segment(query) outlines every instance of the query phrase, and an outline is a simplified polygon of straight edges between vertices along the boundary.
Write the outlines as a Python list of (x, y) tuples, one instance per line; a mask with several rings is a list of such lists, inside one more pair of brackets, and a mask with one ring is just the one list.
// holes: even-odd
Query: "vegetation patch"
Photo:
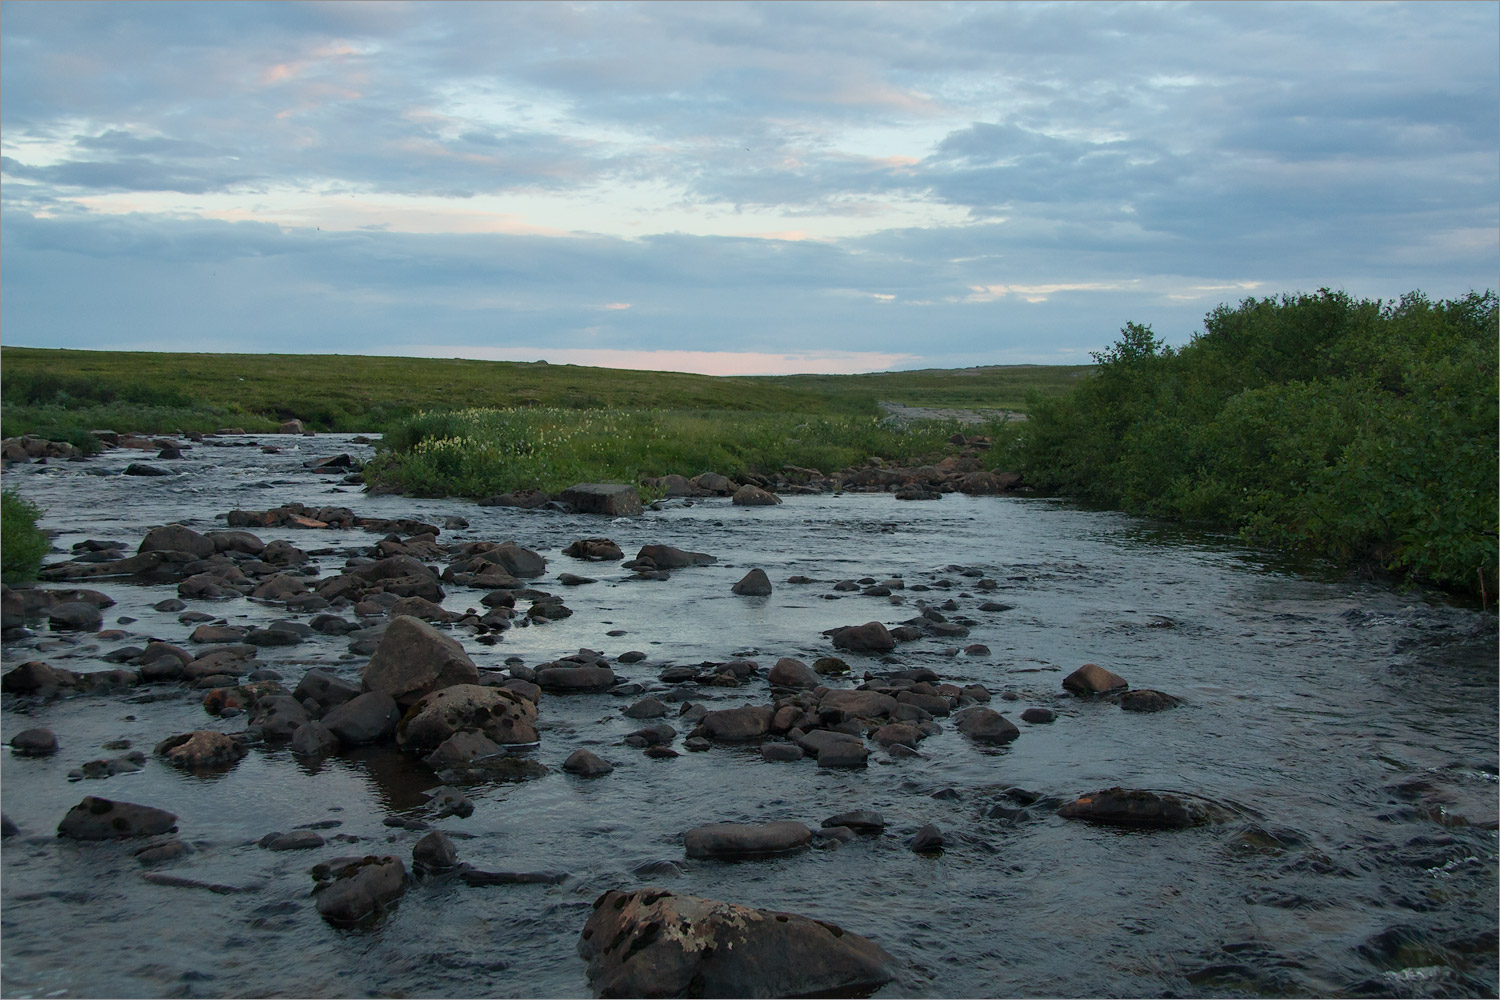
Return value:
[(36, 523), (43, 513), (41, 508), (23, 498), (13, 489), (0, 490), (0, 578), (6, 585), (35, 579), (51, 543)]
[(1135, 512), (1237, 529), (1247, 542), (1309, 552), (1491, 597), (1497, 590), (1497, 341), (1497, 300), (1493, 291), (1435, 303), (1417, 292), (1389, 304), (1326, 291), (1243, 301), (1238, 307), (1222, 306), (1207, 316), (1204, 331), (1178, 351), (1163, 345), (1149, 328), (1129, 323), (1114, 347), (1095, 356), (1098, 368), (1065, 397), (1033, 397), (1029, 421), (1007, 438), (998, 458), (1023, 472), (1031, 484)]

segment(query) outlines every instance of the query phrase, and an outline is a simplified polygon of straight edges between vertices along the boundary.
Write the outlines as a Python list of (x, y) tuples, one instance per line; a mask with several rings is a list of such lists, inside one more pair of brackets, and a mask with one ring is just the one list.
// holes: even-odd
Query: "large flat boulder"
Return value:
[(1200, 804), (1168, 793), (1113, 787), (1082, 796), (1058, 809), (1058, 815), (1068, 819), (1077, 819), (1099, 824), (1132, 828), (1159, 829), (1182, 829), (1209, 822), (1213, 817), (1212, 811)]
[(875, 653), (888, 652), (895, 648), (895, 640), (887, 628), (880, 622), (871, 621), (862, 625), (842, 627), (834, 631), (831, 637), (835, 647), (853, 651)]
[(397, 738), (403, 748), (423, 752), (431, 751), (458, 733), (468, 731), (477, 732), (496, 744), (513, 745), (537, 743), (538, 737), (535, 725), (538, 710), (534, 704), (521, 696), (505, 689), (474, 684), (458, 684), (427, 694), (410, 709), (398, 727)]
[(83, 840), (103, 840), (164, 834), (176, 829), (176, 815), (154, 807), (88, 796), (70, 810), (58, 826), (58, 835)]
[(373, 656), (360, 674), (365, 690), (387, 694), (403, 706), (412, 705), (429, 693), (457, 684), (478, 684), (478, 670), (459, 642), (425, 622), (410, 616), (397, 616), (390, 621)]
[(638, 491), (632, 485), (608, 483), (588, 483), (575, 485), (564, 490), (558, 499), (574, 513), (600, 514), (613, 517), (639, 515), (643, 510)]
[(705, 825), (688, 831), (683, 837), (687, 857), (729, 859), (785, 853), (807, 847), (811, 840), (811, 831), (804, 824), (786, 821), (758, 825), (727, 823)]
[(712, 564), (717, 561), (716, 557), (708, 554), (688, 551), (665, 545), (648, 544), (641, 547), (635, 559), (648, 559), (659, 569), (667, 570)]
[(770, 732), (770, 726), (775, 710), (772, 705), (761, 705), (714, 711), (710, 711), (703, 716), (693, 734), (715, 740), (736, 741), (762, 738)]
[(578, 944), (592, 989), (600, 997), (773, 997), (814, 995), (864, 995), (892, 979), (893, 958), (872, 941), (819, 920), (650, 888), (628, 892), (610, 890), (598, 898)]

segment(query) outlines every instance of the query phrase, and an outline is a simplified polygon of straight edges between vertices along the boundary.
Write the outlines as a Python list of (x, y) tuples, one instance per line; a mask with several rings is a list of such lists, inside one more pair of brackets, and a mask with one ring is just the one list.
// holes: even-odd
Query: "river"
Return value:
[[(409, 854), (421, 832), (389, 827), (387, 816), (424, 817), (433, 771), (393, 749), (364, 749), (309, 764), (283, 748), (259, 747), (221, 776), (197, 777), (150, 759), (140, 772), (69, 782), (67, 772), (96, 759), (202, 727), (234, 732), (245, 720), (207, 716), (198, 693), (171, 683), (42, 702), (5, 694), (0, 728), (51, 728), (62, 748), (49, 758), (0, 755), (4, 813), (21, 829), (0, 849), (0, 973), (4, 996), (589, 996), (577, 938), (600, 892), (644, 885), (818, 917), (873, 939), (898, 959), (897, 979), (875, 996), (1494, 996), (1497, 992), (1497, 681), (1495, 613), (1436, 596), (1276, 562), (1228, 540), (1045, 499), (949, 495), (937, 502), (899, 502), (884, 494), (793, 496), (777, 507), (733, 508), (726, 499), (671, 503), (622, 520), (367, 494), (302, 468), (305, 459), (371, 451), (345, 436), (265, 437), (282, 451), (197, 443), (159, 479), (119, 475), (141, 452), (7, 469), (3, 482), (46, 509), (43, 526), (57, 531), (53, 561), (84, 539), (117, 538), (132, 553), (149, 527), (174, 521), (208, 532), (233, 508), (344, 505), (363, 516), (468, 519), (439, 540), (514, 540), (548, 559), (539, 586), (564, 596), (571, 618), (510, 630), (492, 647), (453, 631), (482, 668), (515, 656), (532, 666), (582, 648), (648, 656), (615, 672), (656, 692), (718, 708), (771, 701), (763, 672), (784, 655), (810, 661), (834, 652), (823, 630), (877, 619), (892, 626), (951, 599), (948, 619), (972, 621), (967, 638), (902, 643), (894, 666), (846, 655), (855, 672), (928, 666), (956, 685), (982, 683), (1022, 734), (1003, 748), (974, 745), (947, 720), (911, 760), (875, 750), (863, 771), (764, 761), (754, 748), (720, 746), (658, 760), (620, 742), (643, 724), (620, 714), (633, 697), (544, 695), (534, 759), (550, 770), (536, 781), (467, 786), (474, 814), (433, 821), (478, 868), (567, 873), (561, 884), (474, 887), (455, 882), (413, 882), (393, 911), (367, 930), (328, 927), (310, 901), (312, 864), (338, 854)], [(184, 645), (193, 626), (152, 608), (176, 588), (111, 580), (92, 585), (116, 599), (104, 618), (115, 639), (46, 630), (4, 644), (4, 669), (35, 658), (78, 672), (113, 668), (100, 655), (153, 637)], [(685, 859), (682, 832), (708, 822), (820, 821), (857, 807), (881, 812), (885, 834), (773, 859), (731, 863)], [(1222, 820), (1184, 831), (1128, 831), (1067, 821), (1042, 808), (1014, 818), (1006, 788), (1065, 800), (1112, 785), (1172, 791), (1214, 802)], [(194, 853), (164, 867), (179, 883), (148, 882), (128, 843), (81, 843), (55, 836), (62, 815), (89, 793), (169, 809)], [(627, 553), (654, 542), (715, 554), (717, 563), (642, 582), (615, 563), (584, 563), (560, 554), (571, 540), (608, 535)], [(1184, 701), (1152, 715), (1065, 694), (1060, 680), (1086, 661)], [(363, 662), (342, 638), (260, 650), (289, 688), (313, 665), (356, 679)], [(362, 530), (256, 529), (309, 551), (324, 576), (379, 540)], [(672, 688), (657, 679), (665, 665), (752, 657), (762, 677), (742, 688)], [(285, 609), (240, 598), (188, 606), (245, 625), (290, 617)], [(324, 848), (273, 853), (256, 846), (263, 834), (320, 823)], [(612, 775), (587, 781), (562, 772), (563, 759), (582, 746), (615, 764)], [(902, 578), (901, 602), (833, 590), (836, 580)], [(729, 587), (756, 566), (774, 583), (771, 597), (736, 597)], [(906, 842), (925, 823), (944, 831), (941, 855), (915, 855)], [(476, 607), (480, 592), (448, 587), (445, 608)], [(1030, 706), (1057, 712), (1050, 725), (1019, 721)], [(562, 571), (597, 578), (586, 586), (556, 587)]]

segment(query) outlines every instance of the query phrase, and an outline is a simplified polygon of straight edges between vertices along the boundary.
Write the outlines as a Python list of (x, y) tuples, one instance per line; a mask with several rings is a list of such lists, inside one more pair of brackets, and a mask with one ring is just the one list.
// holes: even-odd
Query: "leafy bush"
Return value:
[(36, 522), (43, 512), (40, 507), (24, 499), (13, 489), (0, 490), (0, 578), (7, 584), (34, 579), (50, 546), (48, 538), (37, 526)]
[(1249, 541), (1322, 554), (1347, 563), (1375, 566), (1456, 589), (1495, 593), (1497, 561), (1497, 337), (1497, 299), (1493, 292), (1433, 303), (1418, 292), (1384, 305), (1324, 290), (1316, 294), (1245, 300), (1236, 308), (1221, 306), (1206, 317), (1204, 332), (1175, 352), (1144, 327), (1128, 324), (1114, 348), (1094, 356), (1100, 367), (1068, 397), (1032, 400), (1030, 423), (1010, 440), (1008, 455), (1035, 484), (1133, 511), (1233, 527)]

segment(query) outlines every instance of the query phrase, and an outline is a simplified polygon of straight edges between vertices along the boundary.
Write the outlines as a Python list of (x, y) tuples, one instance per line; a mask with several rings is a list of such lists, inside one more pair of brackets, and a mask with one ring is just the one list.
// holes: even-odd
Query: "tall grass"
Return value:
[(275, 431), (279, 425), (276, 421), (230, 406), (201, 405), (184, 407), (143, 404), (124, 401), (71, 406), (55, 404), (15, 404), (7, 400), (4, 410), (4, 436), (34, 434), (47, 439), (68, 441), (89, 455), (99, 451), (99, 442), (90, 432), (99, 428), (122, 432), (165, 433), (174, 431), (207, 433), (233, 425), (252, 433)]
[(908, 429), (893, 428), (870, 416), (702, 411), (623, 410), (574, 410), (538, 407), (506, 410), (477, 409), (422, 413), (386, 431), (387, 449), (366, 467), (366, 478), (418, 496), (480, 496), (531, 487), (554, 493), (581, 481), (637, 482), (674, 473), (689, 477), (708, 470), (730, 476), (773, 473), (788, 464), (830, 472), (865, 463), (870, 456), (917, 463), (938, 458), (948, 448), (947, 438), (961, 428), (971, 434), (977, 429), (948, 422), (924, 422)]
[(22, 582), (35, 578), (50, 544), (45, 534), (35, 524), (43, 512), (40, 507), (21, 497), (14, 489), (0, 490), (0, 580), (7, 584)]

